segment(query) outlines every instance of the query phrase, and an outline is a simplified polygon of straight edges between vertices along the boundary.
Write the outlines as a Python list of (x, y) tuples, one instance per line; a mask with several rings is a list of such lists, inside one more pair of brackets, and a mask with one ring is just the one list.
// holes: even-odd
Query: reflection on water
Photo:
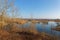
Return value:
[[(47, 33), (51, 35), (60, 37), (60, 32), (58, 31), (53, 30), (50, 28), (54, 28), (58, 25), (57, 24), (56, 22), (48, 22), (48, 24), (38, 23), (35, 24), (34, 29), (35, 27), (38, 31), (39, 32), (43, 32)], [(31, 26), (31, 22), (24, 24), (18, 24), (17, 23), (18, 27), (29, 28)]]
[(51, 27), (56, 27), (55, 23), (54, 25), (49, 24), (45, 25), (44, 24), (44, 28), (41, 24), (36, 24), (36, 27), (39, 32), (45, 32), (49, 34), (55, 35), (58, 36), (56, 35), (60, 36), (60, 32), (58, 31), (52, 30)]
[[(48, 24), (38, 23), (35, 24), (35, 28), (40, 32), (44, 32), (50, 34), (54, 36), (60, 36), (60, 32), (58, 31), (53, 30), (50, 28), (53, 28), (57, 26), (56, 22), (48, 22)], [(32, 24), (30, 22), (25, 24), (24, 23), (23, 27), (28, 27)]]

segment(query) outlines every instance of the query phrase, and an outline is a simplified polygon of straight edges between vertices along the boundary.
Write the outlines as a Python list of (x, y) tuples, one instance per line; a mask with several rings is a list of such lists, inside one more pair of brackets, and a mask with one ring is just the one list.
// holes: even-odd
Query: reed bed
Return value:
[[(31, 32), (32, 30), (25, 29), (24, 27), (22, 31), (21, 28), (18, 28), (17, 26), (15, 26), (15, 24), (9, 24), (3, 27), (3, 28), (0, 30), (0, 40), (60, 40), (56, 37), (47, 34), (47, 33), (44, 33), (44, 32), (38, 32), (38, 31)], [(28, 30), (27, 32), (26, 30)], [(36, 32), (37, 32), (37, 33)], [(36, 34), (35, 34), (36, 33)]]

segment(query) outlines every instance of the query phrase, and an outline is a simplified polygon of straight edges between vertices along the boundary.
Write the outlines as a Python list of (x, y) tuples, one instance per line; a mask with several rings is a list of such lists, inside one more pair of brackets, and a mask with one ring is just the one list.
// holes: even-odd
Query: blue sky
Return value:
[(30, 17), (32, 13), (33, 18), (40, 18), (53, 19), (59, 18), (60, 20), (60, 0), (16, 0), (15, 4), (18, 8), (20, 11), (19, 12), (19, 16), (22, 16), (24, 18), (30, 18)]

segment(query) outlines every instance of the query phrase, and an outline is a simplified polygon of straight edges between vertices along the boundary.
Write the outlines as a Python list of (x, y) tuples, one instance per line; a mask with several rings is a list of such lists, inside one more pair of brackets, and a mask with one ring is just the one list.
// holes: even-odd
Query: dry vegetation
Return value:
[(20, 23), (23, 24), (27, 21), (22, 20), (24, 22), (19, 21), (21, 20), (15, 19), (11, 19), (13, 18), (10, 19), (10, 17), (8, 17), (7, 13), (8, 13), (8, 9), (12, 9), (9, 11), (10, 14), (11, 12), (13, 17), (17, 16), (15, 15), (13, 15), (15, 12), (16, 15), (16, 11), (14, 4), (14, 0), (11, 0), (11, 2), (8, 2), (8, 0), (0, 0), (0, 40), (59, 40), (57, 38), (46, 34), (47, 33), (42, 32), (44, 33), (41, 33), (35, 30), (33, 32), (31, 29), (23, 28), (23, 31), (22, 28), (17, 27), (16, 25), (17, 21), (20, 25)]
[(26, 29), (29, 31), (27, 31), (23, 28), (25, 30), (19, 30), (22, 29), (17, 27), (17, 26), (14, 25), (16, 24), (9, 24), (5, 26), (0, 30), (0, 40), (59, 40), (57, 38), (47, 34), (43, 32), (42, 33), (38, 32), (35, 34), (36, 30), (35, 32), (30, 32), (33, 30), (30, 30)]
[(60, 27), (55, 27), (57, 28), (52, 28), (53, 30), (60, 31)]

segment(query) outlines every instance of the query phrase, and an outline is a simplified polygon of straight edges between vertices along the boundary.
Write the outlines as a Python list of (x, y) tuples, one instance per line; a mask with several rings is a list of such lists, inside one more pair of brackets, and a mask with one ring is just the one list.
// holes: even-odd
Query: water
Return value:
[[(55, 28), (57, 26), (56, 22), (48, 22), (48, 24), (38, 23), (35, 24), (35, 28), (40, 32), (44, 32), (51, 35), (60, 37), (60, 32), (55, 30), (50, 29), (53, 28)], [(29, 22), (30, 23), (23, 24), (23, 28), (27, 28), (30, 27), (31, 23)], [(20, 24), (20, 26), (21, 26), (21, 25)]]
[(54, 23), (50, 23), (48, 24), (36, 24), (36, 27), (39, 32), (43, 32), (56, 36), (60, 36), (60, 32), (58, 31), (52, 30), (51, 27), (54, 28), (58, 25)]

